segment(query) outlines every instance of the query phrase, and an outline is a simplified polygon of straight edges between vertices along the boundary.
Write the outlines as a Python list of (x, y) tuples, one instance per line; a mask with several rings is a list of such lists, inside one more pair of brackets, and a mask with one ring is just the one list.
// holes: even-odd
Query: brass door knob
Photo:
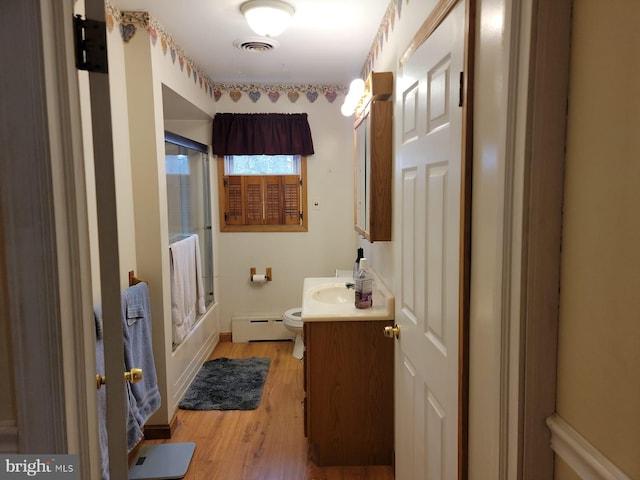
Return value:
[(392, 327), (387, 325), (384, 329), (384, 335), (389, 338), (398, 338), (400, 333), (400, 328), (396, 323), (396, 325)]
[(128, 372), (124, 372), (124, 377), (125, 381), (127, 381), (131, 383), (136, 383), (141, 380), (142, 380), (142, 369), (138, 368), (133, 368)]
[[(136, 383), (142, 380), (142, 373), (143, 375), (142, 369), (138, 368), (133, 368), (128, 372), (124, 372), (124, 380), (131, 383)], [(96, 374), (96, 383), (98, 391), (102, 386), (106, 384), (106, 377), (100, 374)]]

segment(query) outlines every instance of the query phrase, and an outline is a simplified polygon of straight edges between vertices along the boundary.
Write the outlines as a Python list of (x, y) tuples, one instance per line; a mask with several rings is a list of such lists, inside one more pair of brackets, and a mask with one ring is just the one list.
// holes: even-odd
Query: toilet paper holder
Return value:
[[(272, 268), (268, 266), (265, 270), (265, 274), (264, 277), (266, 281), (271, 281), (272, 279)], [(256, 268), (251, 266), (250, 271), (250, 281), (252, 282), (254, 281), (254, 277), (256, 274)]]

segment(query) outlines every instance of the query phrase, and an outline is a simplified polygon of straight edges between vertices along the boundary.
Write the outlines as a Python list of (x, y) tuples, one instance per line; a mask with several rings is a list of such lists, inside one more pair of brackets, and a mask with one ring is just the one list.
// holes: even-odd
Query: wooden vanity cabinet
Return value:
[(305, 354), (304, 359), (305, 415), (305, 433), (308, 439), (311, 457), (318, 466), (345, 465), (392, 465), (394, 444), (394, 377), (393, 368), (394, 342), (383, 334), (384, 326), (393, 326), (393, 320), (304, 322)]

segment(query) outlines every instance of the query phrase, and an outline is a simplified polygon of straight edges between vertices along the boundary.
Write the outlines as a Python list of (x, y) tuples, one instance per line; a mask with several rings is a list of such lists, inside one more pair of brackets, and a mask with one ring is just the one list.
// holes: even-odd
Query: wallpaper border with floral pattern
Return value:
[(109, 2), (106, 2), (106, 23), (110, 33), (117, 27), (125, 45), (131, 40), (139, 29), (147, 31), (154, 47), (160, 46), (164, 55), (169, 54), (172, 62), (176, 66), (217, 101), (226, 94), (235, 102), (239, 101), (242, 95), (247, 95), (255, 104), (264, 94), (273, 104), (281, 98), (286, 98), (294, 104), (299, 98), (305, 98), (311, 103), (315, 102), (319, 97), (323, 97), (332, 104), (339, 94), (346, 94), (348, 89), (341, 85), (241, 83), (216, 83), (194, 62), (171, 36), (162, 25), (157, 22), (147, 11), (121, 11)]
[[(255, 103), (265, 94), (273, 104), (281, 98), (285, 98), (294, 103), (302, 96), (313, 104), (320, 95), (332, 104), (338, 95), (347, 93), (347, 87), (342, 85), (288, 84), (216, 83), (191, 59), (165, 29), (146, 11), (120, 11), (107, 0), (106, 5), (106, 15), (107, 27), (110, 32), (117, 26), (124, 42), (127, 43), (135, 34), (140, 27), (148, 32), (155, 48), (159, 43), (164, 55), (170, 54), (172, 63), (176, 65), (217, 101), (227, 93), (235, 103), (245, 94)], [(396, 19), (400, 21), (403, 4), (408, 4), (410, 0), (391, 0), (384, 15), (361, 72), (361, 77), (365, 80), (373, 68), (375, 62), (382, 52), (390, 34), (394, 29)]]
[(394, 30), (396, 19), (399, 21), (402, 13), (403, 4), (408, 4), (410, 0), (391, 0), (381, 22), (377, 33), (375, 37), (364, 65), (361, 72), (361, 77), (365, 80), (372, 70), (375, 62), (382, 52), (390, 34)]

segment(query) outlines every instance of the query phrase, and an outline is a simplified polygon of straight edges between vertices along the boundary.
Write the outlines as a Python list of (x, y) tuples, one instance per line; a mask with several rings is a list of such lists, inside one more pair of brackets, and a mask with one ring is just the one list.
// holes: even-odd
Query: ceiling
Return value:
[(271, 50), (262, 52), (242, 50), (234, 46), (233, 42), (260, 39), (248, 26), (239, 9), (242, 0), (110, 0), (120, 10), (146, 10), (164, 28), (194, 62), (216, 83), (264, 83), (348, 85), (352, 79), (359, 77), (388, 6), (391, 0), (287, 0), (296, 10), (292, 23), (284, 33), (274, 39), (279, 46)]

